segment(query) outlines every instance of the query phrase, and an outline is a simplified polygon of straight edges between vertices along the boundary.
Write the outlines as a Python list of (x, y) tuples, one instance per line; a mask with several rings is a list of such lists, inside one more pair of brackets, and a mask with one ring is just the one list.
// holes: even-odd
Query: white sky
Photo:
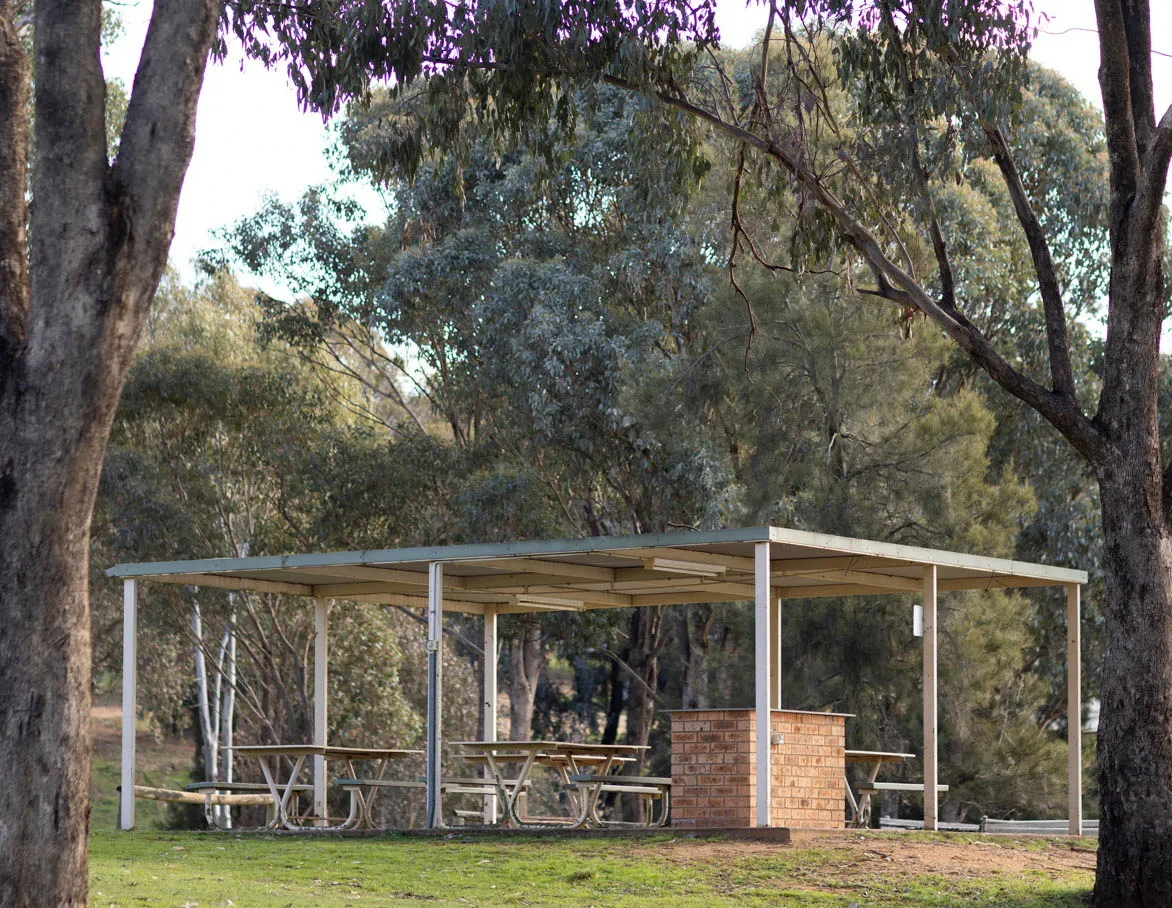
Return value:
[[(306, 187), (331, 178), (324, 152), (330, 140), (319, 116), (301, 112), (283, 71), (269, 71), (236, 53), (222, 65), (210, 65), (199, 104), (196, 147), (181, 198), (171, 256), (173, 263), (189, 276), (191, 258), (210, 243), (210, 232), (254, 212), (264, 194), (274, 193), (288, 201), (297, 198)], [(1093, 0), (1037, 0), (1035, 8), (1051, 17), (1032, 54), (1039, 62), (1060, 72), (1099, 106), (1097, 36), (1091, 30), (1095, 29)], [(126, 24), (126, 35), (102, 57), (107, 76), (121, 78), (130, 88), (150, 11), (150, 3), (133, 0), (119, 7)], [(1153, 58), (1158, 116), (1172, 101), (1172, 24), (1172, 3), (1153, 3), (1152, 30), (1156, 53)], [(718, 22), (725, 44), (744, 47), (764, 25), (764, 11), (754, 2), (747, 7), (742, 0), (718, 0)]]

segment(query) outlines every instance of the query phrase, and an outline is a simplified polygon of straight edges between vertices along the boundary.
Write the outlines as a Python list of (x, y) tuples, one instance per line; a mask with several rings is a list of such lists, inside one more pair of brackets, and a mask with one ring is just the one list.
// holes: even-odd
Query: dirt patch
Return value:
[[(957, 878), (1042, 874), (1053, 879), (1095, 872), (1095, 840), (1035, 839), (1005, 839), (998, 837), (966, 837), (952, 841), (895, 833), (830, 832), (795, 830), (791, 845), (758, 842), (681, 839), (651, 847), (662, 857), (683, 863), (729, 863), (761, 858), (784, 858), (795, 851), (814, 850), (820, 853), (820, 865), (837, 876), (864, 877), (899, 877), (926, 874)], [(790, 878), (785, 884), (810, 888)]]
[(111, 705), (95, 703), (91, 709), (91, 731), (94, 748), (107, 748), (114, 744), (120, 744), (121, 736), (121, 717), (122, 713), (120, 705)]

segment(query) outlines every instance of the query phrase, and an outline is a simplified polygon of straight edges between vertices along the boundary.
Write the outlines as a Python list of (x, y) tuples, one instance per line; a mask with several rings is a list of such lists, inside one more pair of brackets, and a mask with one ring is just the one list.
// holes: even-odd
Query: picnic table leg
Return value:
[(266, 827), (275, 829), (283, 823), (283, 798), (268, 761), (268, 757), (260, 757), (259, 760), (264, 777), (272, 798), (272, 805), (268, 810), (269, 815)]
[(349, 789), (350, 799), (348, 816), (338, 828), (343, 829), (355, 828), (361, 825), (363, 812), (361, 796), (359, 788), (356, 787)]
[[(298, 828), (297, 824), (290, 821), (288, 811), (288, 801), (293, 794), (297, 779), (306, 758), (301, 754), (292, 763), (292, 767), (288, 782), (286, 783), (284, 791), (279, 800), (279, 822), (287, 828), (291, 830)], [(265, 771), (266, 779), (269, 783), (271, 788), (275, 788), (275, 784), (267, 767), (267, 761), (262, 761), (262, 767)]]
[[(372, 808), (374, 800), (378, 792), (378, 786), (369, 786), (365, 796), (359, 791), (359, 797), (362, 809), (362, 813), (358, 823), (358, 827), (374, 828)], [(379, 763), (376, 779), (380, 782), (384, 779), (386, 769), (390, 762), (389, 758), (383, 758)], [(351, 767), (351, 777), (356, 778)]]
[(581, 806), (579, 792), (570, 778), (570, 774), (573, 768), (571, 761), (568, 758), (565, 765), (560, 763), (554, 764), (559, 774), (568, 801), (570, 806), (570, 812), (572, 817), (580, 814)]
[(846, 797), (850, 810), (850, 827), (859, 827), (859, 805), (849, 785), (849, 779), (846, 779), (845, 786)]
[[(600, 827), (604, 825), (597, 812), (598, 801), (601, 794), (602, 783), (601, 782), (593, 788), (589, 802), (589, 821)], [(615, 764), (615, 754), (608, 755), (600, 773), (600, 776), (604, 777), (610, 774)]]
[(666, 787), (661, 791), (660, 802), (660, 806), (661, 810), (659, 819), (656, 825), (660, 827), (666, 826), (669, 816), (671, 795), (671, 791), (670, 787)]
[(501, 825), (508, 827), (519, 827), (523, 825), (517, 812), (516, 805), (517, 800), (524, 789), (527, 778), (537, 755), (537, 750), (530, 750), (515, 783), (515, 786), (511, 794), (505, 784), (494, 754), (490, 751), (486, 751), (485, 755), (487, 764), (493, 775), (496, 786), (505, 803), (505, 814), (501, 821)]
[[(584, 828), (588, 820), (591, 800), (589, 784), (578, 782), (575, 798), (576, 804), (572, 801), (572, 805), (576, 807), (577, 819), (571, 824), (571, 828)], [(567, 780), (572, 775), (582, 775), (573, 754), (567, 754)]]
[[(609, 754), (595, 777), (600, 781), (585, 784), (586, 788), (582, 793), (582, 810), (578, 820), (573, 824), (573, 828), (584, 828), (591, 824), (599, 827), (603, 825), (597, 814), (597, 804), (603, 782), (600, 780), (608, 774), (614, 762), (614, 754)], [(580, 774), (571, 754), (569, 761), (573, 767), (575, 774)]]
[[(346, 829), (368, 825), (365, 821), (369, 814), (368, 800), (363, 794), (362, 789), (358, 787), (351, 790), (350, 808), (348, 816), (337, 828)], [(346, 766), (346, 777), (353, 779), (359, 778), (353, 766), (353, 760), (345, 757), (344, 762)]]
[[(866, 828), (869, 824), (872, 811), (872, 806), (871, 801), (872, 795), (870, 791), (866, 791), (861, 794), (860, 798), (861, 800), (857, 825), (860, 828)], [(882, 765), (882, 760), (876, 760), (873, 764), (868, 776), (868, 786), (873, 786), (876, 781), (877, 777)]]

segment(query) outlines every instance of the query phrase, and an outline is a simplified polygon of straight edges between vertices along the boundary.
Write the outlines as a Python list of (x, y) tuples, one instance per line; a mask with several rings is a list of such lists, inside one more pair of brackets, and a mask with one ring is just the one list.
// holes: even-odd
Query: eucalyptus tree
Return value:
[[(566, 82), (603, 81), (656, 97), (668, 109), (723, 132), (743, 148), (747, 179), (759, 181), (798, 222), (797, 268), (831, 250), (866, 269), (868, 292), (900, 309), (910, 321), (922, 312), (1000, 387), (1038, 412), (1090, 466), (1100, 487), (1104, 548), (1106, 662), (1102, 676), (1099, 769), (1102, 820), (1096, 898), (1099, 905), (1166, 904), (1172, 897), (1172, 839), (1163, 834), (1163, 811), (1172, 796), (1172, 551), (1168, 543), (1172, 479), (1161, 453), (1158, 420), (1159, 335), (1167, 306), (1165, 194), (1172, 149), (1172, 110), (1157, 114), (1152, 84), (1150, 4), (1145, 0), (1102, 0), (1096, 3), (1108, 173), (1107, 333), (1100, 386), (1094, 403), (1077, 381), (1071, 362), (1068, 310), (1077, 291), (1067, 259), (1083, 250), (1061, 245), (1064, 230), (1048, 196), (1037, 195), (1036, 151), (1015, 141), (1030, 30), (1031, 3), (988, 0), (771, 0), (760, 61), (748, 71), (733, 73), (714, 55), (695, 65), (714, 39), (710, 18), (662, 17), (663, 7), (639, 7), (638, 22), (614, 21), (615, 9), (529, 5), (459, 7), (451, 30), (420, 57), (438, 74), (436, 116), (402, 120), (391, 153), (417, 160), (432, 146), (418, 136), (421, 125), (434, 142), (460, 142), (461, 114), (477, 103), (480, 124), (504, 133), (524, 126), (526, 113), (561, 114)], [(1046, 335), (1046, 370), (1032, 375), (981, 328), (978, 314), (993, 301), (962, 293), (957, 274), (986, 251), (967, 249), (943, 218), (942, 189), (965, 172), (962, 148), (976, 146), (991, 164), (1029, 250), (1037, 290), (1039, 331)], [(335, 27), (336, 54), (292, 55), (307, 101), (328, 111), (346, 97), (361, 98), (386, 53), (376, 39), (354, 46), (351, 34), (382, 34), (395, 23), (381, 6), (364, 5)], [(515, 34), (527, 36), (512, 57), (488, 52), (469, 37), (506, 18)], [(252, 9), (282, 35), (299, 22), (294, 14), (271, 17)], [(843, 83), (858, 103), (836, 108), (828, 84)], [(621, 28), (602, 62), (592, 54)], [(334, 79), (334, 60), (345, 58), (347, 76)], [(828, 29), (837, 30), (841, 40), (820, 41)]]
[[(349, 175), (384, 181), (394, 201), (386, 225), (346, 229), (343, 218), (354, 213), (318, 188), (292, 206), (273, 201), (226, 233), (229, 258), (277, 279), (309, 302), (267, 301), (266, 330), (296, 345), (307, 356), (353, 373), (375, 364), (382, 374), (367, 387), (404, 387), (397, 400), (416, 425), (449, 442), (469, 466), (460, 500), (469, 528), (454, 533), (485, 538), (642, 532), (719, 520), (723, 475), (702, 438), (672, 430), (649, 432), (627, 404), (627, 389), (657, 369), (685, 343), (692, 311), (706, 291), (709, 265), (705, 251), (675, 223), (702, 170), (688, 138), (647, 120), (648, 105), (614, 90), (604, 90), (585, 106), (562, 153), (542, 154), (540, 142), (497, 155), (487, 142), (424, 164), (411, 175), (383, 156), (392, 99), (377, 95), (368, 111), (352, 111), (339, 127)], [(662, 626), (658, 609), (633, 612), (621, 662), (637, 678), (618, 681), (630, 733), (641, 744), (649, 733)], [(507, 627), (512, 734), (528, 735), (546, 652), (538, 624), (518, 620)], [(651, 165), (632, 152), (632, 135), (639, 124), (662, 138), (662, 155)], [(388, 348), (406, 351), (398, 360), (383, 353)]]
[[(128, 378), (111, 437), (95, 516), (95, 552), (109, 562), (272, 554), (338, 545), (330, 534), (338, 508), (358, 531), (391, 529), (379, 519), (387, 499), (367, 500), (350, 492), (365, 473), (408, 472), (390, 457), (372, 455), (386, 450), (353, 423), (328, 388), (338, 377), (300, 361), (280, 345), (258, 343), (253, 295), (222, 275), (193, 290), (167, 282)], [(155, 588), (140, 618), (141, 706), (166, 731), (185, 727), (193, 700), (196, 710), (195, 733), (203, 749), (202, 770), (209, 779), (232, 780), (232, 741), (299, 740), (311, 734), (312, 616), (304, 604), (272, 595), (181, 587)], [(331, 620), (337, 631), (330, 657), (338, 675), (331, 689), (331, 737), (340, 742), (369, 745), (388, 738), (410, 742), (420, 734), (422, 710), (401, 679), (417, 628), (394, 610), (335, 604)], [(120, 589), (105, 579), (95, 582), (94, 609), (99, 627), (120, 612)], [(107, 644), (98, 648), (94, 674), (118, 671), (120, 654)], [(413, 511), (411, 495), (382, 482), (379, 490)], [(457, 666), (457, 690), (468, 672)]]

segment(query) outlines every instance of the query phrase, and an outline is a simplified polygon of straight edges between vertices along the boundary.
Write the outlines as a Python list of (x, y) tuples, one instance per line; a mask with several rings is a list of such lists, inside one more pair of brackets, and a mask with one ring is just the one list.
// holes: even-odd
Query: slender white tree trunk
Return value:
[[(222, 704), (220, 710), (221, 774), (222, 780), (228, 783), (234, 782), (234, 761), (232, 749), (234, 745), (234, 717), (236, 686), (236, 643), (234, 593), (230, 598), (233, 604), (226, 633), (225, 659), (221, 675), (224, 681)], [(232, 828), (231, 807), (222, 807), (221, 825), (225, 828)]]
[(218, 729), (213, 721), (209, 691), (209, 681), (206, 656), (204, 650), (204, 638), (201, 608), (197, 599), (193, 599), (191, 620), (194, 648), (194, 664), (196, 691), (205, 766), (205, 781), (215, 781), (218, 777)]

